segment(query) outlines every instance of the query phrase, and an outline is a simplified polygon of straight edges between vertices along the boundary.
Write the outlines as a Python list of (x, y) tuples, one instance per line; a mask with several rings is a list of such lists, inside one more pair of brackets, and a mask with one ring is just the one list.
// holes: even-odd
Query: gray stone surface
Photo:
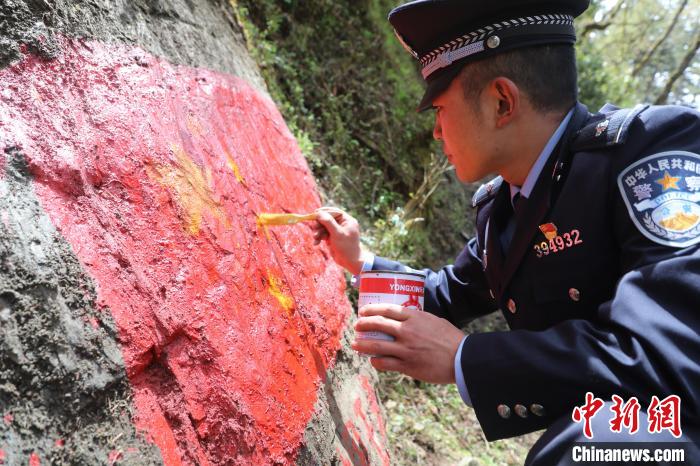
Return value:
[(30, 455), (37, 454), (42, 464), (98, 465), (110, 463), (110, 459), (120, 458), (119, 464), (160, 464), (160, 452), (136, 432), (132, 424), (130, 394), (115, 328), (109, 310), (100, 311), (96, 306), (94, 286), (77, 261), (70, 247), (55, 229), (37, 201), (23, 156), (19, 149), (11, 147), (4, 152), (4, 176), (0, 178), (0, 445), (8, 465), (26, 464)]
[(206, 68), (242, 77), (258, 89), (265, 90), (265, 85), (255, 63), (250, 57), (245, 47), (245, 41), (231, 6), (227, 0), (0, 0), (0, 68), (20, 58), (23, 44), (30, 51), (50, 59), (57, 54), (55, 36), (59, 34), (74, 38), (98, 39), (104, 41), (138, 45), (153, 54), (174, 63)]

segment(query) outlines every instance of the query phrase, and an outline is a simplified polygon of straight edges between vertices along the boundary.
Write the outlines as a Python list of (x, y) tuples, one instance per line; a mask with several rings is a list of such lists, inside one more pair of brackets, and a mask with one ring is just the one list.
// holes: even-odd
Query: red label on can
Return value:
[(360, 287), (360, 292), (366, 293), (398, 294), (411, 296), (422, 297), (424, 293), (424, 287), (423, 282), (410, 280), (381, 278), (374, 278), (366, 277), (361, 280)]

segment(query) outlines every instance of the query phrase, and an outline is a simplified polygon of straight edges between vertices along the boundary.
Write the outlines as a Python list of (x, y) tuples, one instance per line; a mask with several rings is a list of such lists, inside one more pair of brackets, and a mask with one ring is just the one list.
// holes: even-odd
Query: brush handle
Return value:
[(304, 221), (316, 220), (317, 216), (317, 213), (301, 214), (286, 213), (274, 214), (266, 213), (268, 214), (260, 214), (258, 218), (261, 224), (268, 225), (286, 225), (293, 224)]
[(318, 214), (314, 213), (308, 214), (280, 214), (285, 217), (288, 224), (292, 224), (300, 222), (307, 221), (316, 220)]

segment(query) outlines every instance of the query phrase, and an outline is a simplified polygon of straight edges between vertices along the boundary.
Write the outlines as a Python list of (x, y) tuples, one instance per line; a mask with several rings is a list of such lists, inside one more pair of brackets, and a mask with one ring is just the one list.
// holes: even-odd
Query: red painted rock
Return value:
[[(255, 221), (261, 212), (311, 212), (320, 205), (314, 180), (296, 143), (272, 101), (240, 79), (207, 70), (172, 65), (139, 49), (88, 41), (61, 40), (62, 53), (56, 60), (43, 60), (30, 55), (0, 73), (0, 151), (13, 148), (25, 157), (40, 205), (96, 285), (98, 305), (114, 318), (135, 407), (135, 423), (159, 448), (165, 464), (294, 464), (305, 441), (305, 432), (319, 408), (319, 393), (325, 391), (326, 404), (336, 388), (326, 383), (350, 315), (343, 276), (324, 248), (313, 247), (311, 231), (305, 224), (262, 228)], [(369, 380), (350, 373), (352, 387), (332, 417), (337, 428), (329, 430), (341, 458), (355, 455), (368, 464), (388, 464), (382, 415)], [(85, 318), (85, 325), (95, 329), (100, 325), (99, 319)]]

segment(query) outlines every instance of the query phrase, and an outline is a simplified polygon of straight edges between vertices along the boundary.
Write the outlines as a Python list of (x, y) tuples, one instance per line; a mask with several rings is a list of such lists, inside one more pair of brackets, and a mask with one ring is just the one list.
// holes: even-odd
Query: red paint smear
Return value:
[[(357, 419), (362, 421), (366, 437), (374, 450), (380, 458), (383, 466), (390, 466), (390, 459), (387, 452), (386, 445), (388, 444), (383, 416), (374, 390), (368, 378), (363, 375), (359, 375), (358, 378), (364, 391), (368, 406), (364, 406), (362, 397), (356, 399), (354, 403), (354, 413)], [(372, 418), (371, 422), (367, 415), (368, 411)], [(379, 425), (375, 428), (374, 422)], [(377, 440), (377, 432), (380, 438)]]
[(10, 413), (8, 413), (4, 415), (3, 420), (5, 424), (5, 425), (9, 425), (13, 422), (14, 418), (12, 414)]
[(336, 448), (336, 454), (342, 463), (343, 466), (353, 466), (351, 461), (346, 452), (340, 448)]
[(40, 458), (38, 454), (37, 453), (33, 453), (30, 455), (29, 462), (29, 466), (40, 466)]
[(65, 440), (61, 439), (58, 439), (54, 441), (54, 446), (58, 448), (61, 448), (65, 446)]
[(99, 328), (99, 324), (97, 320), (94, 316), (89, 316), (89, 317), (85, 319), (90, 324), (93, 329), (97, 329)]
[(116, 464), (119, 460), (123, 459), (123, 455), (121, 451), (113, 450), (109, 453), (108, 457), (108, 461), (110, 466)]
[[(386, 428), (384, 420), (384, 416), (379, 405), (373, 385), (365, 375), (359, 375), (358, 377), (365, 392), (369, 406), (369, 412), (378, 425), (378, 431), (381, 436), (382, 444), (387, 445), (388, 443), (386, 435)], [(372, 432), (374, 432), (373, 428)]]
[(354, 406), (355, 414), (358, 419), (362, 420), (364, 429), (367, 434), (369, 442), (375, 452), (379, 455), (383, 465), (388, 466), (390, 465), (389, 457), (385, 449), (381, 447), (375, 438), (374, 433), (374, 427), (365, 414), (362, 403), (362, 401), (359, 397), (355, 402)]
[(0, 449), (0, 464), (4, 464), (6, 456), (4, 450)]
[(347, 452), (352, 458), (352, 464), (359, 466), (370, 466), (369, 455), (362, 440), (362, 436), (358, 428), (350, 421), (346, 421), (344, 430), (341, 434), (343, 444), (348, 444), (352, 446), (350, 451)]
[[(255, 228), (258, 212), (309, 212), (320, 205), (315, 184), (297, 145), (272, 101), (239, 79), (209, 71), (171, 65), (138, 49), (64, 40), (62, 57), (51, 62), (28, 56), (21, 62), (0, 72), (0, 113), (9, 117), (0, 120), (0, 150), (11, 145), (21, 145), (35, 179), (35, 189), (44, 209), (95, 281), (100, 304), (109, 307), (118, 326), (124, 359), (134, 392), (137, 423), (161, 449), (165, 464), (241, 462), (263, 464), (293, 462), (313, 411), (318, 386), (333, 360), (349, 309), (341, 273), (324, 251), (315, 248), (307, 225), (270, 228), (270, 240)], [(269, 277), (274, 277), (296, 305), (288, 315), (268, 289)], [(232, 161), (244, 181), (236, 179)]]

